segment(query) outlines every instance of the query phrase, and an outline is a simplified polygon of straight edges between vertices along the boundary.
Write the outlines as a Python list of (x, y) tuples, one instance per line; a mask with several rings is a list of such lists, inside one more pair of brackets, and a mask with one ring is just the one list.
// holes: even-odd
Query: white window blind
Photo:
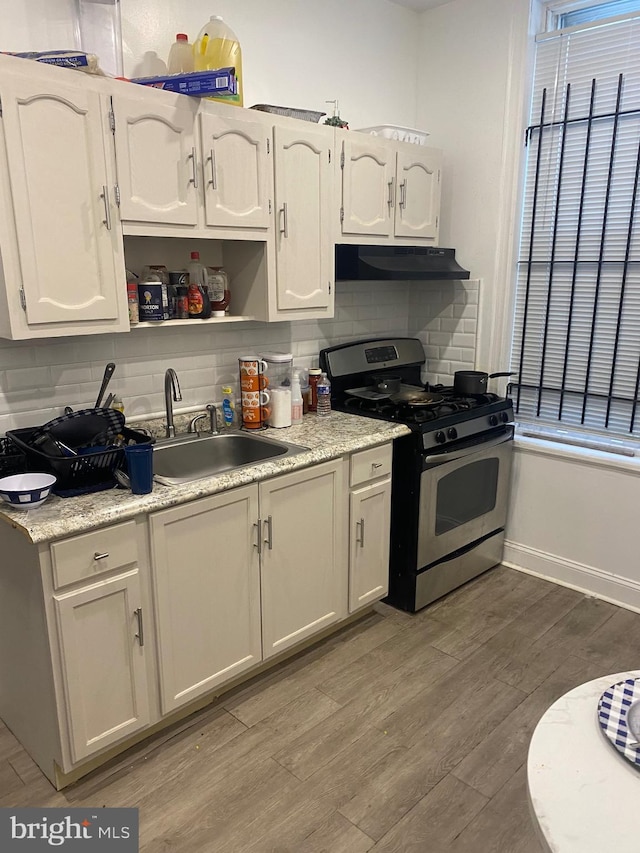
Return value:
[(544, 37), (538, 44), (528, 142), (522, 229), (518, 268), (512, 369), (518, 373), (514, 394), (520, 419), (574, 425), (621, 435), (640, 436), (640, 404), (636, 403), (640, 378), (640, 244), (638, 176), (640, 154), (640, 19), (635, 18)]

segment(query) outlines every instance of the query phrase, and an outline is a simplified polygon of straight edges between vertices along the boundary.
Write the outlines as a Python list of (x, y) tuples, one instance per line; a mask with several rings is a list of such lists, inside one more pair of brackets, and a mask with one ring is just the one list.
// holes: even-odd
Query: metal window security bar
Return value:
[(527, 158), (523, 216), (518, 273), (512, 364), (519, 377), (513, 386), (518, 417), (524, 421), (575, 426), (612, 435), (640, 437), (640, 237), (637, 216), (640, 163), (640, 23), (630, 20), (548, 40), (538, 45), (531, 126), (526, 130)]

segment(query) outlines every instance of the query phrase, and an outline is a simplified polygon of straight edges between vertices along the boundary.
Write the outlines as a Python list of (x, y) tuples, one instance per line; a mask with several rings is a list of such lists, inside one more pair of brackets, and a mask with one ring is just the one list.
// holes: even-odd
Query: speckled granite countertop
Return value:
[(52, 495), (43, 506), (30, 511), (14, 510), (4, 504), (0, 513), (0, 520), (19, 530), (35, 544), (51, 541), (183, 503), (199, 498), (303, 468), (356, 451), (381, 444), (411, 432), (405, 425), (336, 412), (327, 417), (319, 418), (315, 415), (306, 415), (302, 424), (284, 429), (271, 429), (265, 433), (268, 437), (309, 448), (307, 452), (273, 461), (261, 463), (181, 485), (169, 486), (154, 483), (154, 491), (150, 495), (135, 496), (127, 489), (114, 489), (75, 498), (63, 499)]

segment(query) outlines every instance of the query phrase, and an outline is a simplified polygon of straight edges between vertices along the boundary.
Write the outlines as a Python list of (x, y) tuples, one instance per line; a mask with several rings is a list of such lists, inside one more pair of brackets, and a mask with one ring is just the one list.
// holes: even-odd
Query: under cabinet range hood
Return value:
[(335, 280), (461, 280), (470, 278), (470, 273), (459, 265), (455, 258), (455, 250), (450, 248), (416, 247), (400, 247), (338, 244), (335, 248)]

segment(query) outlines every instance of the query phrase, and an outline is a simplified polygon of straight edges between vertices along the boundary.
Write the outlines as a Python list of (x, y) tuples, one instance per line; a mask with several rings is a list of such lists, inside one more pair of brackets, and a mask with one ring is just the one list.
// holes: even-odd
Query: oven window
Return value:
[(499, 458), (494, 457), (469, 463), (442, 478), (438, 483), (436, 507), (436, 535), (440, 535), (483, 515), (492, 511), (496, 503), (499, 469)]

